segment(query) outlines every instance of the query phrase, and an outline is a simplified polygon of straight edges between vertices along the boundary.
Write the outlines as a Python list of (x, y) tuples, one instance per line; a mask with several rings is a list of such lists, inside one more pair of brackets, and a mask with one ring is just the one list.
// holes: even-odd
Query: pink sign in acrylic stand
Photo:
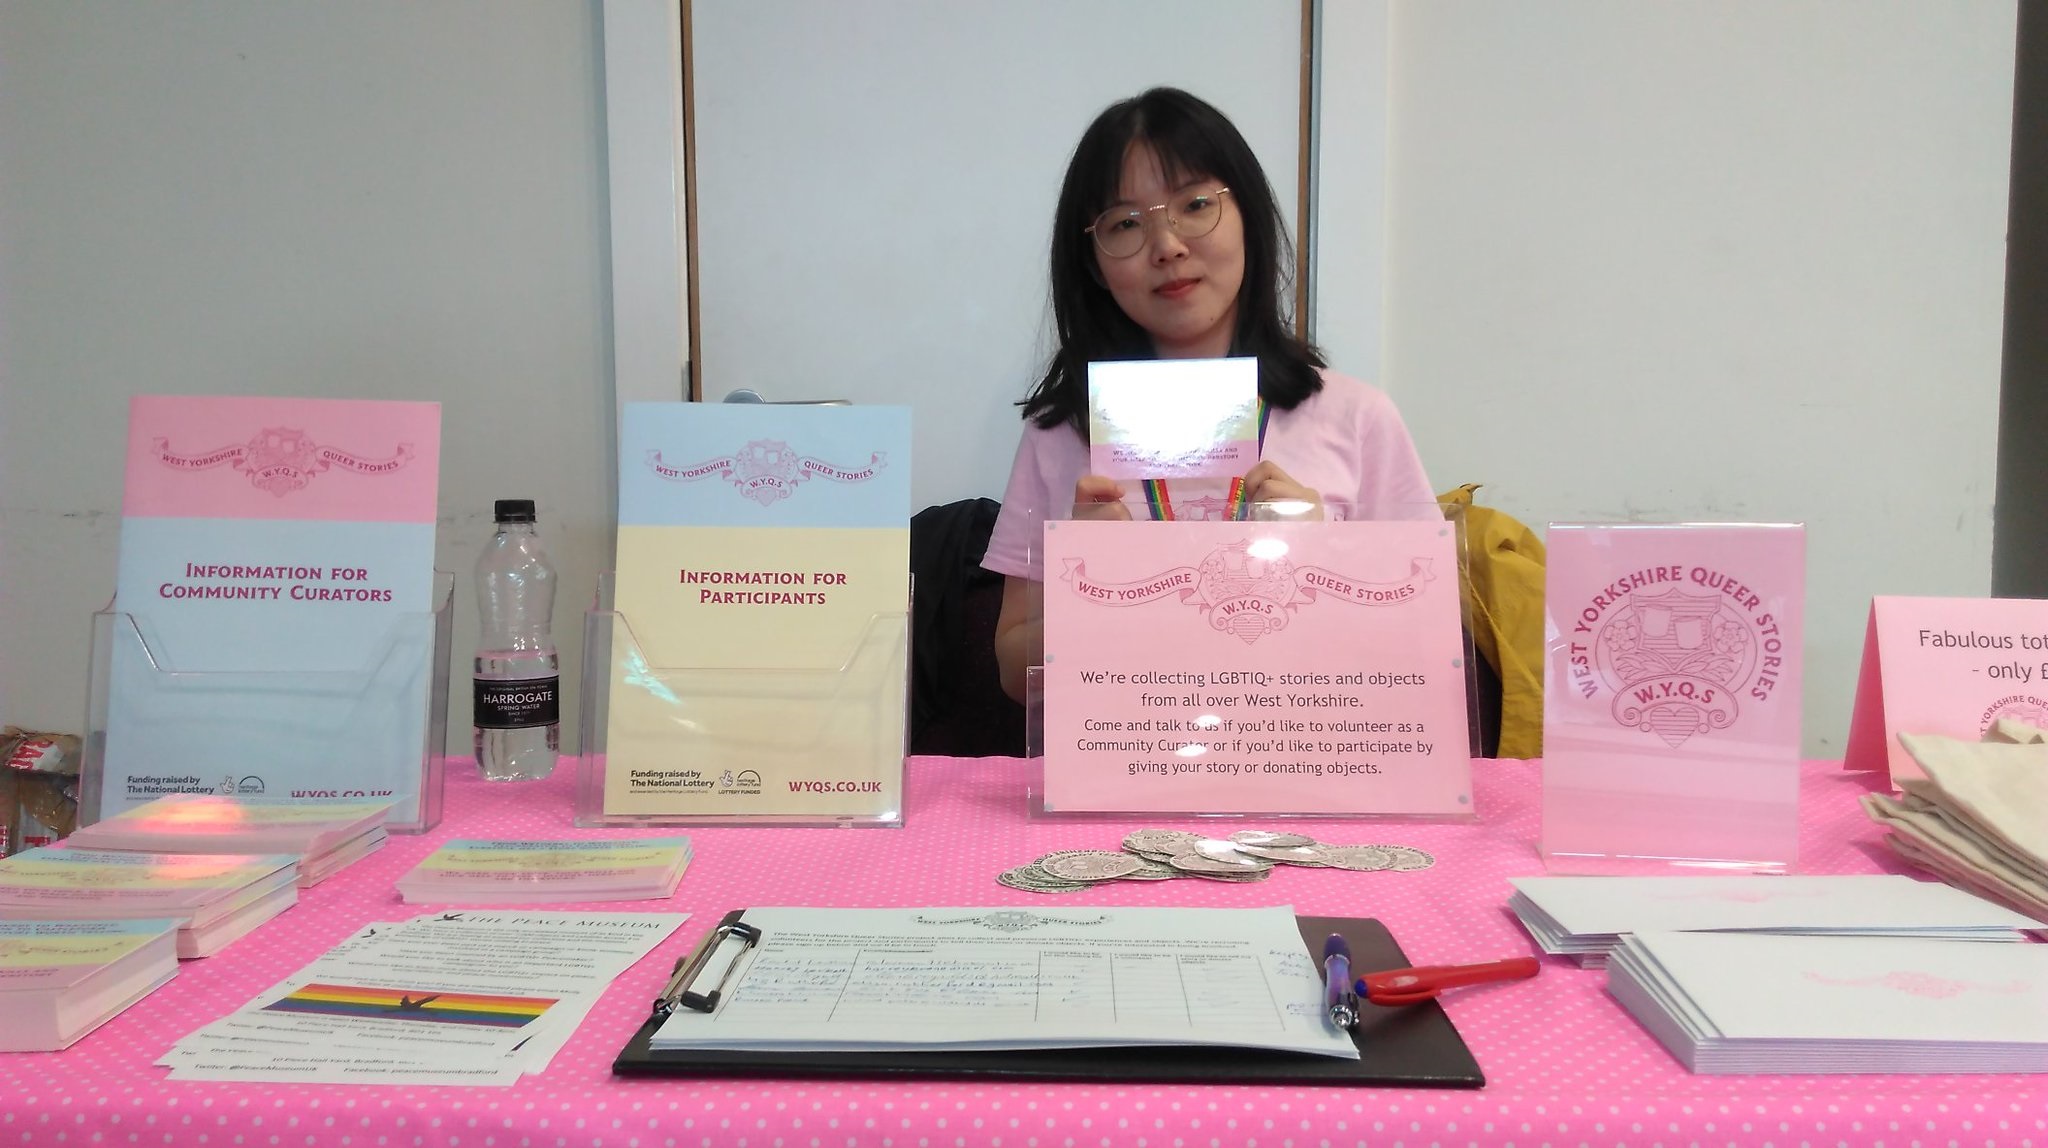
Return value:
[(1045, 524), (1044, 763), (1038, 813), (1153, 813), (1453, 817), (1473, 816), (1456, 530), (1441, 520), (1406, 522), (1193, 522), (1056, 521)]
[(1804, 529), (1798, 525), (1626, 525), (1551, 524), (1547, 541), (1545, 719), (1541, 851), (1550, 870), (1561, 872), (1654, 872), (1669, 868), (1783, 870), (1796, 860), (1800, 755)]
[(1897, 741), (1900, 731), (1978, 740), (1999, 718), (2010, 718), (2038, 727), (2048, 727), (2048, 600), (1875, 597), (1872, 603), (1844, 766), (1853, 770), (1888, 770), (1893, 781), (1923, 776), (1923, 772)]

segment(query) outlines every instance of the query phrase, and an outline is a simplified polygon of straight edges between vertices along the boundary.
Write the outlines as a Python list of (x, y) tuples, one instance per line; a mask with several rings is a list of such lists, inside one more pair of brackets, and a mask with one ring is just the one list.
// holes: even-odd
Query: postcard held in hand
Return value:
[(1119, 479), (1163, 479), (1243, 476), (1259, 460), (1257, 366), (1256, 358), (1117, 361), (1088, 364), (1090, 468), (1093, 474)]
[(1935, 598), (1881, 596), (1872, 599), (1844, 766), (1856, 770), (1887, 770), (1894, 781), (1925, 776), (1897, 739), (1901, 732), (1978, 740), (2000, 718), (2010, 718), (2038, 728), (2048, 728), (2048, 610), (2048, 600)]
[(611, 666), (585, 669), (611, 675), (603, 798), (605, 815), (868, 817), (900, 812), (909, 593), (910, 411), (903, 407), (637, 403), (625, 407), (621, 432), (620, 519)]
[(1700, 862), (1774, 869), (1789, 865), (1796, 854), (1801, 723), (1804, 527), (1794, 524), (1552, 524), (1547, 539), (1545, 716), (1541, 851), (1552, 870), (1571, 872), (1631, 871)]
[(440, 411), (434, 403), (209, 396), (140, 396), (131, 400), (115, 610), (134, 624), (117, 623), (109, 673), (107, 731), (98, 812), (106, 817), (170, 793), (190, 792), (390, 800), (393, 823), (416, 821), (429, 704)]
[(1046, 523), (1044, 808), (1049, 812), (1146, 812), (1468, 816), (1473, 814), (1455, 534), (1446, 522), (1184, 522), (1060, 521)]

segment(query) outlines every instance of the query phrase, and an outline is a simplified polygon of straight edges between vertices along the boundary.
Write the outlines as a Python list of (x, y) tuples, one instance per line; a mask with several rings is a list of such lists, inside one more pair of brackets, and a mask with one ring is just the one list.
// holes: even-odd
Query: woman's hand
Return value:
[(1025, 701), (1028, 668), (1043, 663), (1043, 583), (1010, 575), (1005, 580), (1003, 597), (995, 630), (994, 647), (1002, 689), (1009, 697), (1021, 703)]
[(1252, 517), (1262, 520), (1321, 520), (1325, 517), (1323, 503), (1318, 493), (1301, 485), (1270, 460), (1261, 460), (1244, 477), (1245, 496)]
[(1091, 474), (1082, 476), (1076, 483), (1074, 499), (1073, 517), (1077, 520), (1114, 520), (1127, 521), (1131, 519), (1130, 509), (1121, 501), (1125, 495), (1124, 487), (1114, 479)]

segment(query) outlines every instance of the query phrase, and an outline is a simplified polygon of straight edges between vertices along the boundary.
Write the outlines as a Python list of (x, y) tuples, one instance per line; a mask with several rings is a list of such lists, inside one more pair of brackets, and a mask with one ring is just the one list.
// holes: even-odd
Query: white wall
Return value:
[(1481, 498), (1528, 521), (1792, 520), (1809, 524), (1805, 743), (1817, 757), (1842, 753), (1870, 594), (1984, 595), (1989, 589), (2015, 16), (2011, 0), (1939, 3), (1562, 0), (1526, 5), (1435, 0), (1395, 5), (1386, 381), (1410, 423), (1435, 483), (1486, 482)]
[(1082, 131), (1106, 105), (1162, 83), (1192, 88), (1230, 115), (1262, 162), (1291, 231), (1300, 181), (1300, 2), (1289, 0), (1033, 0), (1029, 3), (936, 3), (926, 0), (697, 0), (692, 9), (699, 383), (710, 400), (743, 386), (772, 399), (914, 404), (913, 507), (1003, 488), (1021, 424), (1015, 406), (1043, 370), (1052, 348), (1045, 253), (1061, 178)]
[(7, 721), (73, 731), (83, 722), (89, 618), (113, 589), (127, 395), (132, 393), (270, 393), (440, 400), (445, 418), (438, 564), (460, 571), (450, 740), (467, 741), (466, 657), (476, 632), (470, 572), (497, 497), (536, 497), (544, 536), (565, 572), (555, 631), (573, 668), (583, 607), (611, 550), (611, 385), (600, 29), (596, 3), (555, 0), (354, 0), (346, 4), (244, 0), (169, 3), (0, 0), (0, 562), (0, 711)]
[[(1405, 410), (1437, 482), (1485, 481), (1488, 499), (1533, 522), (1571, 518), (1793, 517), (1811, 523), (1808, 748), (1839, 754), (1866, 598), (1871, 592), (1977, 594), (1987, 589), (2014, 10), (2012, 0), (1943, 3), (1558, 0), (1539, 5), (1407, 0), (1393, 4), (1384, 381)], [(573, 655), (576, 616), (610, 550), (611, 347), (602, 54), (597, 0), (356, 0), (346, 5), (237, 0), (172, 5), (0, 0), (0, 624), (0, 712), (8, 721), (75, 729), (82, 712), (86, 619), (112, 585), (122, 397), (142, 389), (438, 398), (447, 406), (441, 564), (466, 571), (486, 530), (489, 499), (533, 493), (568, 574), (556, 632)], [(1317, 318), (1332, 346), (1356, 346), (1339, 315)], [(474, 608), (464, 584), (458, 650), (468, 647)], [(632, 385), (659, 391), (665, 349)]]

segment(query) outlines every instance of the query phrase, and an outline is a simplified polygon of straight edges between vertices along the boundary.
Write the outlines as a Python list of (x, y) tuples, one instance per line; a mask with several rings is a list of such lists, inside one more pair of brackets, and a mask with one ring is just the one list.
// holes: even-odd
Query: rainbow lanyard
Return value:
[[(1171, 521), (1177, 519), (1166, 479), (1144, 479), (1142, 484), (1147, 504), (1153, 519), (1157, 521)], [(1243, 476), (1231, 478), (1227, 494), (1224, 521), (1235, 521), (1244, 519), (1246, 508), (1246, 490)], [(1258, 401), (1258, 448), (1261, 459), (1270, 415), (1270, 407), (1262, 397)]]

